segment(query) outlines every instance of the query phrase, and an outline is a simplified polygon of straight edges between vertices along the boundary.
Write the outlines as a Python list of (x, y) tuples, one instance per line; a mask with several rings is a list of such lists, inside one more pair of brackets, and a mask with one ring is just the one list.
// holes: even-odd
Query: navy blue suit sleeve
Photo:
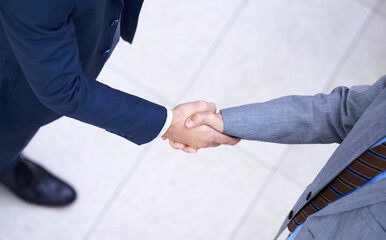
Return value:
[(18, 0), (0, 1), (0, 17), (7, 37), (26, 78), (41, 103), (59, 114), (66, 116), (109, 130), (127, 138), (137, 144), (144, 144), (154, 139), (158, 134), (165, 123), (167, 111), (164, 107), (129, 94), (120, 91), (89, 78), (83, 73), (79, 56), (77, 37), (71, 17), (73, 6), (73, 0), (59, 1), (37, 0), (32, 1)]

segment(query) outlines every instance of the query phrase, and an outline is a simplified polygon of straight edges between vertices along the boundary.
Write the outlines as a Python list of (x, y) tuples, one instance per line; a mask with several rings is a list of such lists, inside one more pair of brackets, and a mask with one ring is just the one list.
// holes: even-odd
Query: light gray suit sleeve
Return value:
[(329, 94), (318, 94), (314, 96), (288, 96), (262, 103), (257, 103), (220, 110), (224, 120), (224, 133), (244, 139), (290, 144), (315, 143), (340, 143), (346, 136), (363, 113), (377, 96), (386, 88), (386, 76), (384, 76), (371, 86), (366, 85), (360, 86), (355, 86), (350, 88), (344, 87), (337, 87)]

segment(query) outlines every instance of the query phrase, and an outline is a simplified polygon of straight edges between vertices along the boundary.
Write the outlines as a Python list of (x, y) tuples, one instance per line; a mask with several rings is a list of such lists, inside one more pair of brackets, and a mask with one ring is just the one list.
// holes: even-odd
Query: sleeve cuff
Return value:
[(164, 125), (157, 137), (157, 138), (163, 136), (169, 128), (172, 122), (173, 117), (173, 113), (172, 110), (167, 109), (167, 117)]

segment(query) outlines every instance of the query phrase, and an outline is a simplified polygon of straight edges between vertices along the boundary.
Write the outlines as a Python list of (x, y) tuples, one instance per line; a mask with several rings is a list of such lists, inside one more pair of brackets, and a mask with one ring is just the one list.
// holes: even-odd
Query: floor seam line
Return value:
[(139, 155), (133, 164), (128, 170), (115, 189), (105, 203), (99, 213), (95, 218), (86, 233), (82, 239), (86, 240), (90, 238), (91, 236), (95, 231), (101, 222), (105, 217), (111, 208), (122, 192), (123, 188), (127, 184), (131, 177), (135, 172), (142, 160), (150, 150), (152, 146), (151, 144), (150, 146), (143, 150), (142, 154)]
[(269, 169), (272, 169), (274, 166), (274, 164), (272, 164), (268, 161), (265, 160), (265, 158), (259, 156), (253, 153), (247, 149), (243, 147), (240, 146), (235, 149), (247, 157), (251, 159), (257, 163)]
[(358, 30), (355, 33), (351, 40), (348, 44), (347, 47), (342, 56), (338, 61), (337, 63), (327, 78), (325, 85), (322, 87), (322, 91), (325, 92), (331, 87), (336, 80), (336, 79), (346, 63), (350, 58), (353, 52), (362, 38), (363, 37), (372, 21), (377, 14), (379, 10), (379, 6), (386, 0), (378, 0), (376, 4), (373, 5), (372, 9), (369, 10), (369, 12), (363, 21), (360, 25)]
[(250, 214), (253, 210), (256, 204), (260, 198), (263, 194), (268, 185), (270, 180), (271, 180), (275, 173), (275, 171), (274, 170), (270, 170), (270, 172), (268, 175), (264, 180), (262, 185), (255, 194), (251, 201), (244, 212), (244, 213), (236, 224), (235, 228), (232, 231), (228, 240), (234, 240), (238, 233), (241, 228)]
[(285, 156), (287, 155), (291, 148), (291, 146), (287, 146), (283, 151), (279, 158), (277, 165), (270, 169), (270, 172), (266, 178), (264, 179), (263, 184), (257, 191), (251, 201), (242, 215), (237, 222), (230, 235), (228, 239), (229, 240), (234, 240), (248, 217), (250, 215), (261, 196), (263, 195), (269, 184), (269, 182), (275, 175), (278, 171), (278, 169)]
[(118, 66), (113, 63), (112, 63), (107, 66), (109, 68), (117, 74), (122, 77), (126, 79), (128, 78), (129, 80), (151, 94), (154, 95), (162, 100), (167, 102), (169, 104), (173, 102), (173, 100), (165, 96), (160, 92), (142, 83), (142, 81), (126, 72), (123, 70)]
[(291, 178), (291, 177), (284, 173), (279, 170), (278, 169), (277, 173), (279, 176), (286, 179), (293, 184), (293, 185), (302, 189), (305, 189), (306, 186), (303, 184), (299, 182), (295, 179)]
[[(373, 5), (369, 3), (366, 1), (361, 0), (357, 0), (355, 1), (362, 5), (366, 8), (370, 10), (373, 10)], [(379, 6), (378, 13), (380, 17), (381, 15), (381, 17), (386, 19), (386, 13), (382, 8), (382, 6)]]
[(239, 17), (243, 11), (250, 0), (241, 0), (236, 8), (226, 22), (219, 33), (216, 37), (214, 41), (209, 48), (209, 49), (205, 55), (199, 63), (197, 67), (193, 72), (193, 74), (189, 77), (187, 82), (185, 86), (180, 93), (176, 98), (175, 104), (178, 104), (182, 100), (184, 96), (189, 90), (197, 81), (197, 80), (203, 71), (210, 60), (216, 52), (219, 47), (225, 38), (232, 29), (236, 21)]

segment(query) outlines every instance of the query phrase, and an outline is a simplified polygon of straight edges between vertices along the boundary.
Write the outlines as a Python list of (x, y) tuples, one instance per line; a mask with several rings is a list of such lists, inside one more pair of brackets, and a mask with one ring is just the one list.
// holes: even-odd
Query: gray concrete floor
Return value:
[[(202, 150), (197, 154), (185, 154), (172, 149), (158, 138), (149, 144), (139, 147), (104, 130), (67, 118), (63, 118), (41, 129), (26, 150), (26, 154), (73, 184), (79, 193), (79, 198), (73, 206), (57, 209), (39, 207), (27, 204), (8, 193), (6, 189), (0, 186), (0, 240), (86, 239), (175, 240), (231, 240), (272, 239), (290, 209), (304, 189), (313, 179), (337, 146), (333, 145), (283, 145), (245, 141), (234, 147), (222, 147)], [(201, 99), (216, 102), (219, 109), (248, 103), (265, 101), (285, 95), (327, 93), (336, 86), (345, 85), (372, 84), (386, 72), (386, 0), (297, 0), (293, 1), (277, 0), (153, 0), (145, 2), (134, 45), (120, 42), (98, 80), (111, 86), (172, 108), (179, 103)], [(285, 239), (286, 231), (280, 238)]]

